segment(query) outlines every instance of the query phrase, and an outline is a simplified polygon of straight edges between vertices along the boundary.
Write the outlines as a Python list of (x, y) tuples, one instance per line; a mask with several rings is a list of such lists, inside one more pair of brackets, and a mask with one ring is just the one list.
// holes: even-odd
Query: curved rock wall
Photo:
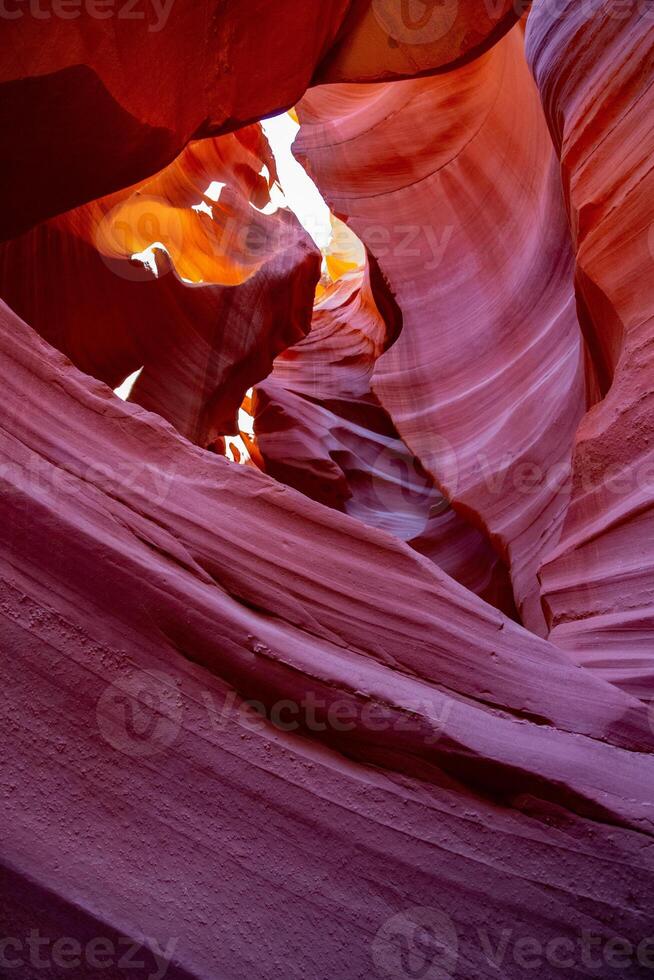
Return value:
[[(3, 763), (0, 772), (0, 972), (22, 980), (105, 977), (133, 980), (306, 980), (422, 977), (449, 980), (649, 976), (652, 966), (654, 722), (650, 708), (652, 674), (652, 234), (652, 16), (641, 0), (535, 0), (524, 35), (522, 1), (338, 0), (326, 6), (257, 0), (131, 4), (143, 24), (85, 0), (80, 18), (67, 16), (76, 0), (7, 0), (0, 12), (5, 56), (0, 73), (0, 121), (8, 138), (0, 184), (0, 662)], [(298, 150), (336, 212), (366, 243), (365, 267), (346, 251), (322, 255), (277, 196), (275, 160), (256, 120), (292, 103), (319, 81), (301, 101)], [(234, 465), (220, 453), (251, 385), (255, 428), (250, 466)], [(142, 368), (126, 404), (111, 389)]]
[(654, 675), (654, 556), (651, 545), (654, 533), (654, 339), (652, 270), (654, 266), (654, 176), (652, 168), (654, 94), (650, 83), (654, 60), (654, 12), (642, 4), (605, 5), (594, 0), (581, 8), (572, 2), (560, 4), (560, 17), (551, 19), (546, 4), (536, 4), (529, 21), (528, 51), (559, 154), (577, 261), (579, 292), (587, 313), (586, 332), (596, 374), (607, 394), (584, 419), (576, 435), (571, 500), (560, 545), (542, 570), (543, 596), (553, 639), (578, 661), (637, 695), (651, 700)]
[(520, 27), (477, 62), (444, 76), (371, 87), (341, 86), (318, 88), (305, 97), (299, 111), (302, 127), (296, 148), (329, 202), (368, 246), (403, 311), (403, 335), (376, 366), (372, 386), (405, 441), (456, 508), (485, 532), (510, 569), (518, 611), (529, 628), (545, 633), (537, 573), (546, 552), (556, 543), (567, 503), (566, 472), (575, 431), (585, 406), (583, 362), (573, 287), (573, 261), (557, 165), (536, 90), (525, 63)]

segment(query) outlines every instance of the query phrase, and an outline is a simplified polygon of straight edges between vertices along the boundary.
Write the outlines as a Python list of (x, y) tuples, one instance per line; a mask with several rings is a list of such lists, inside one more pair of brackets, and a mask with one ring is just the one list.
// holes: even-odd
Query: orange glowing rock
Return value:
[(275, 179), (274, 160), (259, 126), (238, 133), (190, 145), (176, 162), (152, 180), (50, 220), (17, 239), (0, 246), (0, 290), (12, 307), (84, 370), (115, 387), (136, 370), (143, 369), (130, 397), (165, 417), (192, 440), (206, 446), (222, 434), (237, 432), (236, 413), (246, 390), (269, 373), (275, 355), (301, 338), (309, 330), (314, 291), (320, 272), (319, 252), (291, 212), (270, 205), (269, 189)]

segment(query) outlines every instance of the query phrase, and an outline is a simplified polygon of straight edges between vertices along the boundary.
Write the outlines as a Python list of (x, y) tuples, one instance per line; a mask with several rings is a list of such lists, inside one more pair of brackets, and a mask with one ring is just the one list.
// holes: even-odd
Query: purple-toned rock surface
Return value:
[[(373, 963), (393, 963), (394, 947), (383, 942), (387, 922), (410, 907), (427, 906), (440, 941), (456, 935), (460, 974), (493, 977), (482, 937), (496, 943), (507, 926), (522, 937), (573, 939), (582, 929), (639, 942), (649, 927), (652, 734), (640, 703), (569, 663), (565, 654), (506, 619), (397, 540), (280, 486), (270, 478), (195, 448), (157, 416), (119, 401), (106, 386), (81, 374), (5, 308), (0, 338), (3, 389), (17, 407), (2, 418), (4, 563), (0, 575), (6, 765), (3, 770), (3, 929), (14, 936), (16, 923), (37, 925), (45, 935), (147, 937), (165, 951), (174, 940), (171, 977), (322, 976), (368, 977)], [(513, 960), (504, 964), (504, 976), (523, 976)], [(265, 721), (241, 699), (258, 701)]]
[[(0, 173), (0, 728), (0, 976), (24, 980), (407, 980), (642, 979), (654, 970), (654, 716), (652, 712), (654, 579), (653, 494), (654, 14), (636, 0), (534, 0), (527, 19), (522, 0), (338, 0), (320, 8), (298, 1), (8, 0), (1, 11), (0, 115), (6, 146)], [(332, 207), (329, 245), (287, 207), (284, 167), (258, 121), (296, 104), (301, 127), (294, 148)]]

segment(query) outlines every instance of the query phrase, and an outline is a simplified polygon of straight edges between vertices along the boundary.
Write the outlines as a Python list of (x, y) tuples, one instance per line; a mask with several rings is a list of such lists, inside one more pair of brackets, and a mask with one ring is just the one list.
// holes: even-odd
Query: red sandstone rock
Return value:
[[(38, 908), (44, 932), (154, 937), (163, 949), (176, 937), (171, 977), (270, 977), (281, 961), (291, 977), (318, 976), (326, 959), (341, 977), (367, 976), (379, 949), (370, 945), (389, 918), (411, 905), (429, 906), (453, 932), (464, 977), (493, 975), (478, 934), (480, 921), (495, 935), (507, 926), (527, 935), (540, 914), (539, 938), (575, 937), (584, 928), (639, 941), (648, 925), (651, 758), (643, 753), (653, 739), (639, 702), (568, 663), (565, 654), (501, 616), (397, 540), (280, 486), (268, 477), (195, 448), (155, 415), (118, 400), (104, 385), (81, 374), (3, 306), (0, 336), (3, 411), (1, 629), (7, 655), (2, 659), (7, 760), (3, 801), (3, 921), (22, 928)], [(259, 723), (228, 700), (232, 690), (267, 705), (302, 703), (307, 738)], [(155, 726), (143, 732), (137, 693), (145, 690), (157, 712)], [(329, 705), (348, 707), (348, 732), (322, 721)], [(373, 731), (362, 712), (368, 706), (386, 721)], [(136, 712), (142, 731), (127, 724), (125, 702)], [(523, 968), (510, 959), (503, 975), (518, 978)], [(304, 709), (309, 698), (318, 709), (312, 724)], [(292, 916), (279, 891), (296, 899)]]
[[(651, 510), (652, 356), (649, 284), (654, 193), (650, 160), (652, 40), (646, 15), (609, 16), (601, 1), (534, 4), (527, 42), (554, 146), (523, 58), (521, 29), (499, 40), (519, 9), (505, 2), (400, 4), (401, 27), (433, 34), (399, 38), (384, 23), (385, 0), (327, 5), (177, 3), (161, 36), (117, 22), (19, 20), (3, 66), (0, 106), (12, 179), (0, 182), (4, 234), (25, 233), (0, 249), (0, 422), (0, 662), (5, 765), (0, 776), (0, 968), (21, 980), (62, 980), (59, 964), (34, 967), (24, 942), (37, 929), (51, 941), (132, 940), (156, 949), (133, 975), (188, 980), (402, 976), (424, 969), (426, 938), (440, 978), (525, 980), (520, 940), (570, 954), (573, 966), (542, 960), (539, 978), (588, 975), (583, 935), (608, 943), (620, 937), (633, 945), (620, 976), (641, 979), (651, 955), (653, 729), (643, 698), (652, 697)], [(288, 213), (264, 214), (275, 167), (258, 127), (239, 125), (295, 100), (310, 82), (393, 77), (425, 71), (439, 77), (314, 88), (303, 102), (300, 149), (336, 209), (368, 244), (371, 266), (321, 290), (309, 331), (319, 257)], [(232, 427), (242, 393), (254, 382), (260, 473), (201, 448)], [(525, 629), (484, 601), (499, 559), (507, 560)], [(144, 364), (129, 405), (108, 389)], [(131, 256), (161, 239), (155, 277)], [(555, 483), (575, 450), (572, 487)], [(211, 180), (226, 184), (218, 202), (204, 194)], [(86, 962), (64, 974), (87, 979)], [(331, 271), (350, 267), (329, 255)], [(396, 457), (408, 478), (394, 479)]]
[(172, 162), (189, 140), (235, 130), (257, 119), (295, 104), (310, 83), (316, 67), (333, 42), (349, 6), (348, 0), (335, 0), (319, 9), (298, 0), (281, 0), (275, 3), (205, 0), (115, 2), (98, 18), (84, 1), (79, 18), (58, 17), (45, 0), (46, 18), (33, 17), (28, 9), (18, 9), (22, 16), (2, 19), (3, 57), (0, 73), (0, 121), (3, 132), (13, 134), (5, 148), (0, 185), (0, 239), (12, 237), (40, 221), (139, 181)]
[(560, 545), (542, 570), (543, 595), (554, 640), (579, 661), (635, 694), (651, 700), (654, 680), (654, 549), (654, 337), (652, 271), (654, 259), (654, 193), (651, 66), (654, 53), (653, 12), (628, 4), (604, 17), (597, 1), (584, 11), (570, 2), (561, 4), (561, 16), (552, 22), (545, 4), (536, 4), (529, 31), (529, 54), (559, 152), (577, 260), (577, 279), (584, 327), (598, 389), (607, 395), (583, 420), (576, 437), (572, 497)]
[[(270, 214), (269, 184), (260, 172), (266, 165), (271, 183), (275, 176), (273, 157), (259, 127), (250, 127), (236, 134), (193, 144), (157, 178), (44, 223), (18, 239), (0, 246), (0, 292), (11, 307), (83, 370), (116, 387), (129, 375), (143, 367), (131, 397), (147, 408), (158, 412), (194, 441), (205, 446), (222, 434), (237, 431), (235, 416), (246, 390), (269, 374), (274, 356), (308, 332), (314, 293), (319, 274), (319, 253), (292, 213), (282, 209)], [(155, 243), (165, 247), (154, 249), (155, 271), (131, 257)]]
[(146, 178), (172, 162), (189, 140), (225, 133), (294, 105), (312, 82), (439, 70), (463, 57), (473, 57), (499, 37), (515, 19), (516, 0), (446, 0), (441, 11), (430, 1), (424, 18), (390, 0), (333, 0), (318, 7), (303, 0), (223, 0), (7, 0), (7, 12), (0, 19), (4, 55), (0, 69), (0, 127), (12, 137), (5, 142), (0, 179), (0, 241), (16, 236), (37, 223)]
[[(370, 387), (378, 357), (395, 341), (401, 327), (401, 317), (385, 322), (376, 306), (368, 269), (350, 272), (332, 284), (315, 307), (310, 334), (276, 359), (271, 377), (256, 387), (253, 412), (257, 456), (265, 472), (319, 501), (351, 515), (372, 526), (387, 530), (425, 555), (467, 587), (512, 616), (515, 610), (507, 571), (485, 537), (453, 510), (404, 443)], [(376, 295), (383, 296), (383, 284), (375, 273)]]
[(337, 86), (314, 89), (300, 104), (302, 127), (296, 147), (329, 202), (368, 246), (402, 309), (404, 325), (400, 339), (377, 364), (372, 386), (404, 440), (458, 510), (483, 530), (510, 568), (518, 608), (527, 626), (544, 633), (537, 572), (546, 550), (556, 541), (568, 498), (559, 486), (584, 404), (584, 384), (572, 280), (572, 255), (556, 162), (535, 87), (527, 72), (519, 28), (476, 63), (444, 76), (376, 86)]

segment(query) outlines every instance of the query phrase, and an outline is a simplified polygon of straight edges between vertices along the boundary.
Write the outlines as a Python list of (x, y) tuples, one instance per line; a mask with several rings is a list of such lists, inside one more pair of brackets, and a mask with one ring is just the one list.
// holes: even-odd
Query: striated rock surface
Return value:
[(552, 21), (545, 4), (536, 3), (529, 25), (528, 51), (560, 158), (576, 256), (579, 302), (596, 385), (606, 396), (583, 420), (576, 437), (571, 503), (559, 547), (542, 570), (543, 595), (554, 640), (578, 661), (639, 696), (651, 699), (654, 689), (654, 550), (654, 282), (654, 174), (652, 170), (654, 96), (651, 84), (654, 51), (653, 12), (639, 4), (624, 4), (619, 12), (594, 1), (581, 10), (575, 3), (562, 3), (560, 17)]
[[(654, 880), (654, 766), (652, 558), (654, 185), (652, 175), (654, 16), (635, 0), (535, 0), (527, 22), (523, 0), (341, 0), (320, 8), (290, 0), (176, 0), (8, 0), (1, 12), (0, 118), (7, 146), (0, 169), (0, 723), (0, 974), (24, 980), (118, 980), (355, 980), (621, 977), (642, 980), (654, 967), (651, 903)], [(274, 156), (257, 120), (297, 101), (304, 90), (296, 149), (334, 209), (330, 247), (286, 208)], [(134, 382), (127, 403), (111, 390)]]
[(0, 247), (0, 292), (11, 307), (83, 370), (116, 388), (130, 374), (143, 370), (131, 393), (134, 400), (163, 416), (194, 441), (204, 446), (222, 434), (237, 431), (235, 416), (246, 390), (270, 372), (275, 355), (301, 338), (309, 330), (314, 292), (319, 275), (319, 253), (292, 213), (271, 203), (270, 190), (276, 178), (274, 158), (259, 126), (252, 126), (235, 134), (193, 144), (171, 166), (154, 179), (63, 215)]
[[(395, 539), (191, 445), (157, 416), (118, 400), (105, 385), (84, 376), (3, 306), (0, 334), (3, 416), (1, 627), (7, 656), (2, 658), (7, 766), (3, 779), (3, 876), (2, 921), (17, 929), (39, 908), (45, 934), (128, 936), (172, 952), (169, 977), (257, 976), (319, 976), (325, 967), (341, 976), (366, 978), (377, 963), (390, 970), (397, 954), (385, 935), (406, 908), (428, 907), (433, 929), (463, 976), (495, 976), (484, 942), (510, 928), (522, 936), (560, 937), (574, 942), (584, 928), (640, 942), (649, 926), (651, 812), (652, 734), (640, 703), (569, 663), (564, 653), (503, 617)], [(257, 698), (268, 723), (242, 706), (240, 698)], [(505, 977), (521, 977), (522, 969), (511, 957), (503, 966)], [(31, 411), (6, 411), (25, 397)], [(288, 712), (305, 733), (287, 731)], [(39, 780), (23, 778), (38, 765)]]
[[(484, 535), (456, 513), (435, 486), (433, 481), (400, 438), (392, 422), (371, 389), (372, 376), (379, 357), (396, 338), (401, 326), (388, 304), (384, 320), (375, 302), (369, 267), (345, 273), (328, 287), (315, 306), (310, 334), (277, 358), (271, 376), (254, 390), (254, 430), (257, 460), (266, 473), (323, 503), (359, 518), (365, 523), (388, 531), (437, 563), (446, 573), (512, 616), (515, 612), (508, 573)], [(376, 268), (373, 275), (377, 295), (383, 297), (384, 285)]]
[(574, 435), (586, 401), (573, 283), (573, 264), (557, 166), (537, 94), (524, 60), (522, 34), (519, 27), (489, 53), (468, 66), (443, 76), (376, 86), (329, 86), (311, 91), (300, 105), (301, 132), (295, 148), (338, 215), (344, 216), (374, 255), (403, 313), (403, 334), (376, 366), (372, 386), (405, 442), (458, 510), (485, 532), (510, 569), (518, 611), (529, 628), (545, 633), (537, 573), (544, 554), (556, 542), (567, 501), (564, 479)]

